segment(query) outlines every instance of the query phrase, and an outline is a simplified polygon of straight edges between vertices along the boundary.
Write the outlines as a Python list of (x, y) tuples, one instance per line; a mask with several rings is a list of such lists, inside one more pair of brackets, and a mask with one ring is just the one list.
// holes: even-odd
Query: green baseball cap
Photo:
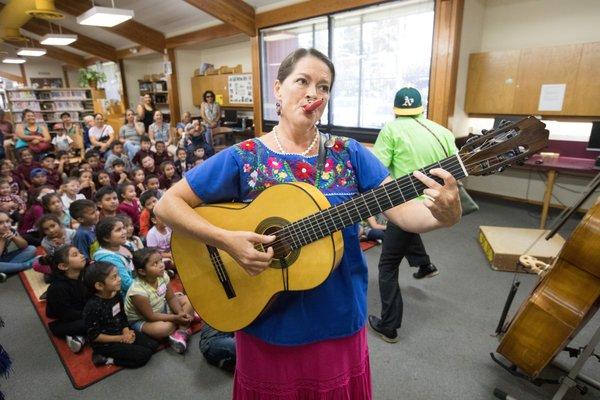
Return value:
[(420, 92), (416, 88), (408, 87), (404, 87), (397, 91), (394, 102), (394, 113), (397, 115), (403, 115), (408, 116), (417, 115), (423, 113), (422, 101)]

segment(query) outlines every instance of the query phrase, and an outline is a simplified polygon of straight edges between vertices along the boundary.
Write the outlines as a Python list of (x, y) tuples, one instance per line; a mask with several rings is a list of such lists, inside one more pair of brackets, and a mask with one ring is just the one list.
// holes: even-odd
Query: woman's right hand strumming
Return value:
[(267, 245), (275, 239), (275, 236), (269, 235), (261, 235), (253, 232), (243, 231), (231, 231), (226, 237), (223, 249), (250, 275), (257, 275), (266, 269), (269, 265), (273, 257), (274, 252), (272, 247), (268, 247), (267, 251), (263, 252), (256, 249), (255, 245), (261, 243)]

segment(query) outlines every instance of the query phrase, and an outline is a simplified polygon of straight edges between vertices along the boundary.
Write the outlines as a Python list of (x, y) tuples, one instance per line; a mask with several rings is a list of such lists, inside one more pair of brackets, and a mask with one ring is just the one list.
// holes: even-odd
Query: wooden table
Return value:
[(559, 172), (567, 173), (577, 175), (583, 175), (588, 176), (597, 174), (599, 171), (593, 167), (596, 160), (592, 159), (571, 157), (560, 157), (551, 158), (543, 157), (537, 154), (525, 161), (524, 166), (531, 169), (546, 171), (547, 173), (546, 187), (543, 200), (542, 210), (540, 224), (540, 229), (544, 229), (547, 221), (549, 207), (552, 196), (554, 183)]

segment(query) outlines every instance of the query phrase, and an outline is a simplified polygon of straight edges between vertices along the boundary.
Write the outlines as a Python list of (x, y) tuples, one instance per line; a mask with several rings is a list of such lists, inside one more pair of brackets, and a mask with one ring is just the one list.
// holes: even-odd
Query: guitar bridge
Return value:
[(227, 271), (225, 267), (218, 251), (214, 246), (207, 246), (213, 267), (214, 267), (215, 271), (228, 299), (236, 297), (236, 295), (229, 277)]

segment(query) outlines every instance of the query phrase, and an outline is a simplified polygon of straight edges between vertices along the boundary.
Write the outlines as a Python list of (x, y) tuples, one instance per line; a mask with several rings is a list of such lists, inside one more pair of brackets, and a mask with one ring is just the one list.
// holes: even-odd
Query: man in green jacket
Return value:
[[(440, 125), (423, 117), (422, 97), (416, 88), (404, 87), (396, 93), (394, 105), (395, 120), (386, 124), (379, 134), (373, 149), (376, 156), (389, 170), (394, 179), (411, 173), (416, 170), (431, 164), (457, 152), (452, 132)], [(404, 231), (392, 223), (388, 222), (383, 241), (382, 253), (379, 262), (379, 286), (382, 305), (381, 318), (369, 315), (369, 325), (383, 340), (393, 343), (399, 340), (397, 330), (402, 324), (403, 304), (398, 279), (398, 270), (402, 259), (406, 256), (411, 267), (418, 267), (418, 271), (413, 274), (415, 279), (437, 276), (438, 270), (430, 261), (419, 234)]]

